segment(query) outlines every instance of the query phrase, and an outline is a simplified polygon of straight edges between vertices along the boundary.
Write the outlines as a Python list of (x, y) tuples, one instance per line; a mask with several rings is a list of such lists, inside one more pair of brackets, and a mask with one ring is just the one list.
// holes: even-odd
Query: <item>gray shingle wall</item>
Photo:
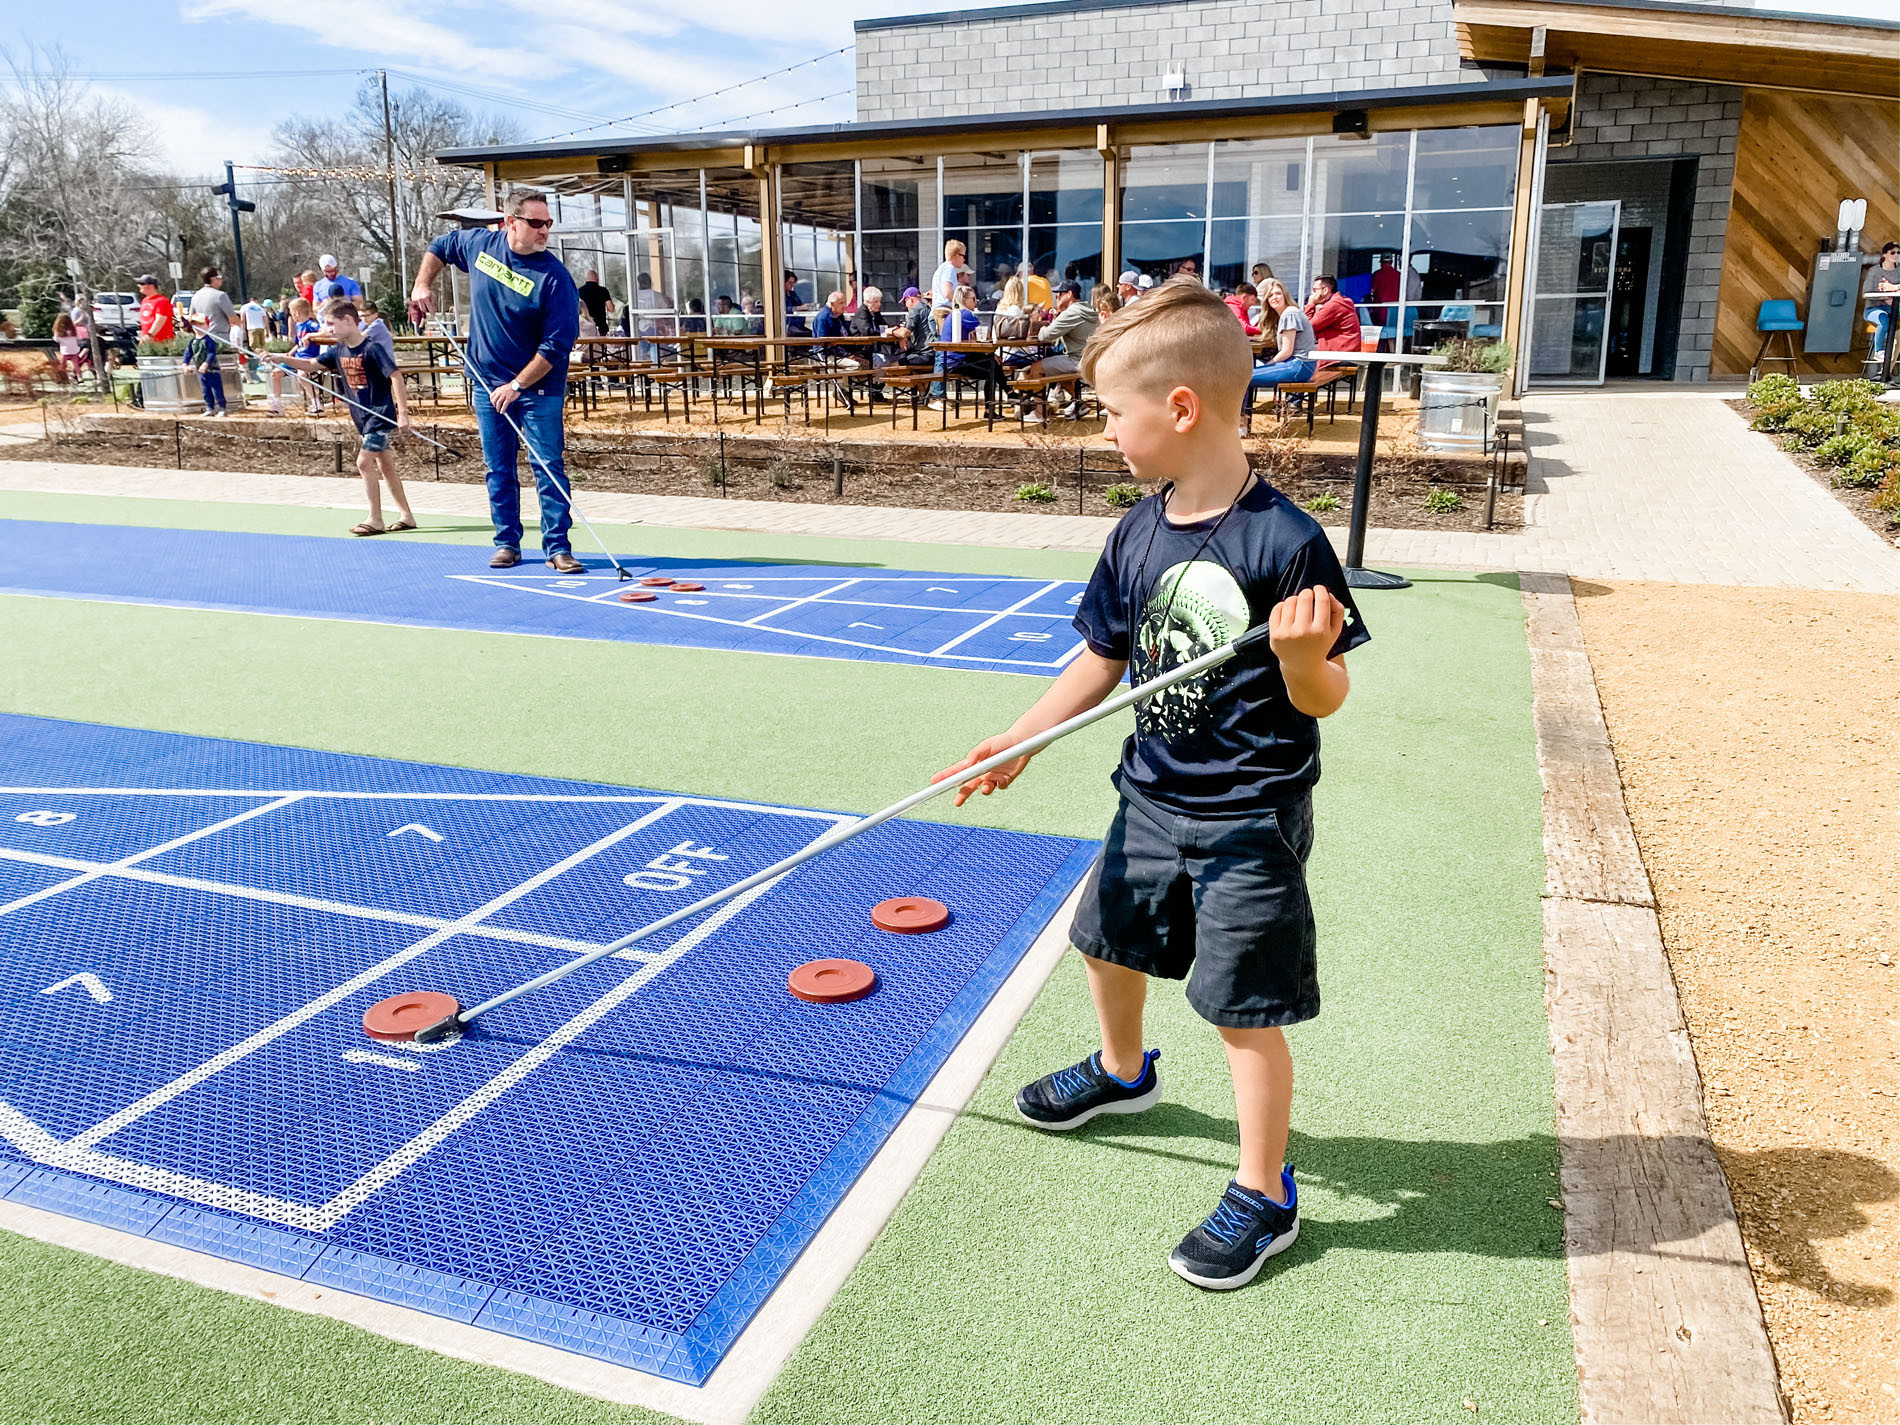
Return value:
[(1549, 164), (1646, 157), (1696, 155), (1699, 159), (1677, 355), (1677, 380), (1708, 380), (1728, 210), (1742, 106), (1741, 89), (1644, 78), (1593, 74), (1585, 76), (1571, 147), (1550, 150)]
[(958, 20), (861, 31), (857, 35), (857, 118), (867, 121), (1166, 101), (1165, 75), (1184, 72), (1193, 99), (1218, 99), (1450, 83), (1484, 78), (1484, 71), (1460, 64), (1449, 0), (1167, 0), (1157, 4), (986, 19), (977, 10)]

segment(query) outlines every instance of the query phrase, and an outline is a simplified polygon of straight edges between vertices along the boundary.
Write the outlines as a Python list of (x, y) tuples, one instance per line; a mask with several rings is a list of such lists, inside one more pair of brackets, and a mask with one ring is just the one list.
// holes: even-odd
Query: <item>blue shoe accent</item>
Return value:
[(1156, 1064), (1160, 1050), (1147, 1050), (1141, 1075), (1132, 1082), (1115, 1077), (1102, 1067), (1099, 1053), (1023, 1087), (1016, 1096), (1016, 1107), (1023, 1118), (1034, 1126), (1056, 1132), (1077, 1128), (1099, 1114), (1133, 1114), (1145, 1111), (1158, 1101), (1161, 1089)]
[(1265, 1193), (1251, 1191), (1232, 1181), (1213, 1212), (1179, 1244), (1169, 1258), (1169, 1267), (1190, 1283), (1208, 1290), (1231, 1290), (1247, 1284), (1258, 1274), (1267, 1259), (1293, 1245), (1299, 1233), (1297, 1191), (1290, 1165), (1281, 1171), (1282, 1201), (1277, 1203)]

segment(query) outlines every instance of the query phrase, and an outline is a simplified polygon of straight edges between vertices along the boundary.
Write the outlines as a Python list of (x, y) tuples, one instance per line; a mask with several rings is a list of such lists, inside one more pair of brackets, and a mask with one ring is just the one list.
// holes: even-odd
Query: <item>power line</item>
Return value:
[(832, 93), (753, 113), (716, 121), (701, 128), (707, 130), (727, 127), (755, 119), (762, 118), (853, 94), (854, 89), (845, 89)]
[[(627, 125), (651, 116), (683, 108), (810, 66), (819, 64), (850, 51), (855, 46), (849, 44), (770, 72), (714, 90), (687, 100), (660, 106), (618, 119), (594, 124), (588, 127), (550, 136), (536, 142), (552, 142), (585, 134), (597, 129)], [(761, 111), (768, 114), (777, 110)]]

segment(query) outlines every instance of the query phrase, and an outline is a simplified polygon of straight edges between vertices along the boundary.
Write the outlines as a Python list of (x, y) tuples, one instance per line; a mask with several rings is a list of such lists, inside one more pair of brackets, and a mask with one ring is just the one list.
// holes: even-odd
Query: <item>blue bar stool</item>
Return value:
[[(1798, 317), (1796, 303), (1789, 299), (1775, 299), (1761, 302), (1756, 329), (1763, 334), (1754, 365), (1758, 370), (1768, 361), (1785, 362), (1789, 377), (1795, 376), (1797, 361), (1791, 333), (1805, 330), (1805, 323)], [(1770, 345), (1779, 335), (1785, 355), (1767, 355)]]

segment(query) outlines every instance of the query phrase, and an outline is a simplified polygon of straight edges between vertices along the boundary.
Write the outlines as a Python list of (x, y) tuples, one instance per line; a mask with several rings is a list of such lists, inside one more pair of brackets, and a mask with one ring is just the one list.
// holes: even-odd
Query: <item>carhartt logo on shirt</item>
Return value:
[(521, 296), (530, 296), (534, 287), (533, 279), (511, 269), (488, 253), (484, 252), (477, 256), (475, 264), (476, 269), (507, 286)]

